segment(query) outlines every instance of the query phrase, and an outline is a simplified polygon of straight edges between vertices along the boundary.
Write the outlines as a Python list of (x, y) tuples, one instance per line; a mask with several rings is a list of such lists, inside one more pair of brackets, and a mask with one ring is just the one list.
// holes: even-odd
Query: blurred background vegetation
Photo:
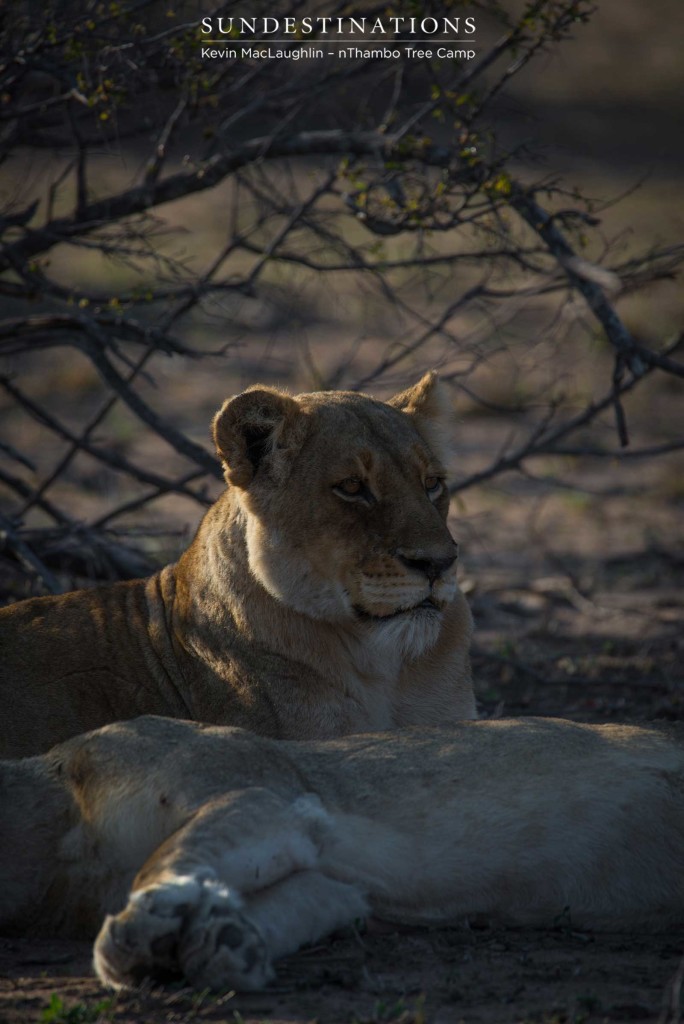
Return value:
[[(462, 544), (463, 578), (478, 620), (477, 672), (488, 713), (526, 709), (600, 715), (653, 712), (678, 717), (682, 682), (683, 368), (678, 348), (684, 302), (677, 274), (683, 255), (682, 133), (677, 127), (684, 77), (675, 30), (680, 7), (672, 0), (648, 7), (637, 0), (557, 0), (378, 5), (255, 4), (81, 3), (16, 3), (3, 13), (0, 79), (0, 598), (4, 601), (147, 572), (178, 554), (222, 482), (207, 436), (210, 417), (226, 396), (259, 381), (303, 391), (345, 386), (384, 397), (436, 366), (452, 390), (454, 407), (453, 532)], [(204, 14), (387, 14), (474, 15), (478, 24), (476, 60), (202, 61), (198, 23)]]

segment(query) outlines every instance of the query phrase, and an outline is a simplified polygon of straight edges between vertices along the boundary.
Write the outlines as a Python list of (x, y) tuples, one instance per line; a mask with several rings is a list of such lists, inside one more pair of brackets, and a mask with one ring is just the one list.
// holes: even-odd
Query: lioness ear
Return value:
[[(298, 403), (286, 394), (275, 389), (256, 387), (226, 401), (213, 420), (212, 430), (217, 452), (223, 463), (227, 482), (244, 489), (252, 480), (262, 462), (283, 448), (283, 439), (288, 436), (291, 446), (300, 432), (296, 428), (302, 414)], [(281, 451), (283, 462), (287, 454)]]
[(413, 418), (416, 428), (436, 456), (443, 462), (447, 461), (451, 445), (452, 424), (453, 412), (450, 405), (448, 392), (435, 371), (429, 371), (414, 386), (392, 397), (388, 404)]

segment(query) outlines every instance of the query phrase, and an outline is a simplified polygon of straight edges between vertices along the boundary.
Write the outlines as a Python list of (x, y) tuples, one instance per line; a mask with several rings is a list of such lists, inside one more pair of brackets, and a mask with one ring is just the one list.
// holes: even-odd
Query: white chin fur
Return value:
[(386, 655), (389, 659), (399, 656), (401, 660), (412, 660), (420, 656), (436, 644), (440, 634), (442, 623), (442, 614), (436, 610), (428, 609), (419, 609), (383, 620), (374, 620), (365, 623), (369, 643), (379, 655)]

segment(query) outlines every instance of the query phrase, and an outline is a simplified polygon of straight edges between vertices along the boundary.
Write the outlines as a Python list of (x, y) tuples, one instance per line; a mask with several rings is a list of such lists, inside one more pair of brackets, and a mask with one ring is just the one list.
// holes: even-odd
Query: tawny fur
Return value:
[[(275, 738), (325, 738), (366, 730), (387, 730), (407, 725), (452, 723), (475, 715), (469, 664), (470, 612), (456, 584), (455, 563), (430, 579), (421, 566), (453, 559), (456, 548), (446, 526), (448, 491), (429, 495), (424, 481), (443, 474), (442, 441), (448, 429), (446, 404), (433, 373), (388, 403), (343, 391), (291, 397), (271, 388), (254, 388), (226, 402), (214, 421), (214, 438), (230, 485), (202, 521), (194, 541), (179, 561), (149, 579), (26, 601), (0, 611), (0, 697), (3, 706), (0, 757), (34, 755), (69, 737), (117, 720), (155, 714), (242, 726)], [(360, 480), (374, 501), (345, 500), (336, 486), (349, 477)]]
[(0, 763), (0, 789), (7, 823), (0, 837), (0, 927), (41, 935), (98, 935), (94, 960), (100, 977), (117, 987), (135, 984), (144, 977), (183, 976), (198, 988), (260, 988), (273, 976), (273, 960), (370, 912), (393, 921), (438, 924), (481, 913), (506, 924), (546, 926), (560, 918), (581, 929), (666, 929), (684, 924), (684, 725), (599, 726), (545, 719), (466, 722), (449, 729), (419, 729), (317, 742), (278, 742), (240, 730), (158, 718), (141, 718), (72, 739), (42, 757)]

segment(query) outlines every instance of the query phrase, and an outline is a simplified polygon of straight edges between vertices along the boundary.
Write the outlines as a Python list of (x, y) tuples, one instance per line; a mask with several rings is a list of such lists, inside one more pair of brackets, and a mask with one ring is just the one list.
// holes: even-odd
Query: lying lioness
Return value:
[(448, 499), (442, 455), (448, 408), (433, 373), (387, 403), (345, 391), (290, 396), (271, 388), (254, 388), (226, 402), (214, 420), (214, 437), (229, 486), (202, 521), (194, 541), (179, 561), (150, 578), (21, 603), (0, 611), (0, 757), (23, 756), (41, 752), (65, 738), (111, 722), (149, 713), (241, 726), (272, 737), (317, 738), (417, 724), (452, 723), (475, 715), (468, 654), (472, 618), (455, 580), (456, 546), (446, 526)]
[(118, 724), (72, 739), (40, 758), (0, 762), (0, 788), (5, 814), (0, 839), (0, 925), (30, 933), (94, 934), (102, 923), (94, 951), (98, 976), (114, 986), (131, 986), (147, 975), (159, 978), (181, 975), (195, 987), (257, 989), (272, 979), (272, 960), (368, 913), (396, 921), (435, 924), (478, 912), (517, 925), (547, 925), (563, 914), (580, 928), (659, 929), (684, 923), (684, 726), (593, 726), (548, 719), (470, 722), (451, 728), (361, 735), (325, 742), (278, 742), (235, 729), (151, 717)]

